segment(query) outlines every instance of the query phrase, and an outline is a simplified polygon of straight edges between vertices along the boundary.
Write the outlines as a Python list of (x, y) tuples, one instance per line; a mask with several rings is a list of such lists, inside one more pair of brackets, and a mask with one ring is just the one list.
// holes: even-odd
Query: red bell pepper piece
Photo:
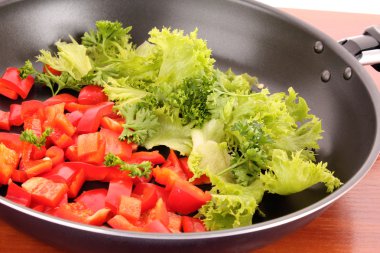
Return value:
[(24, 181), (28, 180), (28, 177), (25, 171), (23, 170), (17, 169), (19, 170), (15, 169), (17, 170), (14, 170), (11, 176), (12, 181), (20, 183), (26, 182)]
[(49, 65), (48, 64), (44, 64), (43, 69), (43, 73), (49, 73), (49, 72), (54, 75), (59, 76), (61, 75), (61, 71), (55, 69)]
[(144, 220), (145, 224), (148, 224), (155, 220), (159, 220), (164, 226), (168, 226), (169, 222), (169, 216), (168, 211), (164, 202), (160, 197), (157, 201), (155, 206), (151, 209), (147, 211), (144, 215), (145, 215)]
[(41, 176), (55, 182), (64, 183), (68, 185), (72, 182), (78, 170), (77, 168), (73, 168), (69, 166), (65, 166), (65, 163), (63, 163), (56, 166), (46, 173), (42, 174)]
[(74, 144), (74, 140), (69, 136), (66, 134), (61, 132), (57, 129), (53, 129), (55, 130), (49, 135), (49, 139), (58, 147), (62, 149), (64, 149)]
[(179, 177), (180, 178), (184, 180), (188, 180), (188, 178), (182, 168), (179, 160), (177, 156), (174, 151), (174, 150), (171, 149), (169, 153), (169, 155), (167, 159), (170, 164), (167, 168), (170, 169), (176, 173)]
[(10, 112), (7, 112), (0, 110), (0, 129), (8, 131), (10, 130), (10, 125), (11, 127), (9, 119), (10, 115)]
[(113, 218), (109, 219), (107, 223), (113, 228), (123, 230), (131, 231), (135, 231), (139, 232), (143, 231), (143, 228), (135, 225), (133, 224), (124, 217), (121, 215), (115, 215)]
[(168, 228), (171, 232), (172, 233), (181, 233), (182, 221), (181, 216), (176, 214), (172, 212), (168, 212), (169, 220)]
[(122, 121), (119, 121), (115, 119), (111, 118), (107, 116), (103, 116), (105, 117), (102, 117), (100, 124), (102, 128), (105, 128), (113, 131), (120, 135), (123, 131), (124, 129)]
[(7, 193), (5, 197), (6, 198), (12, 201), (21, 205), (29, 207), (31, 203), (31, 194), (21, 187), (16, 184), (12, 182), (8, 185)]
[(79, 161), (79, 159), (77, 151), (77, 145), (72, 145), (68, 147), (67, 147), (65, 152), (65, 156), (70, 162), (74, 162)]
[[(188, 180), (192, 178), (194, 175), (192, 171), (190, 169), (187, 162), (188, 162), (188, 157), (181, 157), (183, 158), (179, 158), (179, 161), (182, 169), (185, 173), (187, 177)], [(210, 180), (208, 176), (204, 174), (200, 177), (195, 179), (196, 180), (191, 181), (192, 184), (197, 185), (209, 184), (210, 182)]]
[(182, 227), (184, 232), (203, 232), (207, 231), (203, 223), (200, 219), (187, 216), (182, 216)]
[(71, 198), (77, 197), (78, 194), (83, 185), (86, 180), (85, 178), (85, 174), (83, 169), (79, 169), (75, 175), (75, 176), (73, 179), (73, 180), (69, 186), (68, 192), (68, 196)]
[(46, 150), (46, 157), (49, 157), (51, 160), (53, 164), (53, 166), (55, 166), (64, 162), (64, 153), (63, 149), (60, 148), (56, 146), (52, 146)]
[(156, 182), (162, 185), (166, 185), (166, 189), (170, 190), (175, 182), (179, 180), (182, 180), (174, 171), (165, 167), (159, 168), (161, 167), (155, 167), (157, 168), (153, 168), (152, 172)]
[(112, 181), (110, 182), (105, 202), (106, 203), (106, 207), (110, 208), (112, 212), (116, 214), (120, 203), (121, 196), (130, 196), (132, 191), (132, 180), (121, 180), (117, 181)]
[(0, 143), (3, 143), (6, 147), (11, 149), (15, 151), (17, 154), (21, 155), (23, 148), (23, 143), (20, 139), (20, 135), (15, 133), (12, 133), (0, 132)]
[(44, 103), (38, 100), (29, 100), (27, 101), (23, 101), (21, 104), (21, 117), (25, 122), (25, 120), (30, 118), (41, 109), (45, 108), (44, 107)]
[(21, 117), (21, 105), (19, 104), (12, 104), (11, 103), (10, 108), (9, 122), (11, 126), (21, 126), (23, 123), (23, 121)]
[(156, 185), (149, 183), (140, 183), (135, 186), (135, 187), (133, 191), (133, 195), (141, 200), (141, 212), (144, 212), (154, 207), (155, 206), (158, 199), (158, 192)]
[(90, 163), (95, 164), (100, 164), (104, 161), (105, 151), (105, 141), (101, 134), (98, 132), (94, 133), (83, 134), (78, 136), (77, 142), (78, 150), (77, 148), (78, 156), (78, 157), (81, 161)]
[(64, 103), (64, 104), (72, 102), (77, 103), (78, 99), (74, 96), (70, 94), (66, 93), (62, 93), (62, 94), (55, 95), (49, 98), (42, 103), (46, 106), (53, 105), (57, 104)]
[(107, 102), (108, 98), (101, 87), (93, 85), (88, 85), (81, 89), (78, 96), (78, 103), (80, 104), (91, 105), (95, 105), (103, 102)]
[(201, 206), (205, 204), (212, 199), (209, 193), (203, 191), (199, 188), (186, 181), (182, 180), (176, 180), (172, 187), (167, 201), (167, 205), (174, 211), (183, 215), (187, 215), (198, 210)]
[(97, 189), (96, 189), (85, 191), (74, 200), (76, 202), (80, 202), (90, 209), (95, 212), (101, 209), (105, 208), (105, 201), (107, 193), (107, 189), (101, 188)]
[(100, 133), (105, 141), (106, 144), (105, 149), (105, 154), (111, 153), (121, 158), (122, 160), (127, 161), (131, 158), (132, 152), (132, 144), (128, 143), (125, 141), (120, 141), (118, 138), (119, 134), (108, 129), (102, 129), (101, 128)]
[(62, 113), (62, 114), (60, 113), (56, 115), (54, 120), (53, 123), (54, 128), (59, 130), (60, 132), (65, 134), (71, 137), (72, 136), (73, 136), (76, 130), (76, 129), (68, 118)]
[(31, 159), (34, 160), (39, 160), (44, 158), (46, 154), (46, 147), (44, 146), (42, 146), (39, 148), (33, 145), (31, 148), (32, 150), (30, 156)]
[(16, 100), (18, 96), (17, 92), (14, 91), (5, 87), (3, 84), (3, 79), (0, 78), (0, 94), (10, 99), (15, 100)]
[(14, 91), (18, 94), (24, 99), (27, 97), (34, 83), (34, 78), (30, 75), (24, 79), (21, 79), (20, 74), (18, 69), (14, 67), (11, 67), (7, 68), (2, 78), (4, 80), (9, 82), (4, 85), (9, 89)]
[(122, 195), (120, 199), (120, 203), (118, 209), (118, 214), (119, 214), (123, 216), (129, 220), (133, 222), (135, 222), (140, 218), (142, 209), (141, 208), (141, 204), (142, 204), (140, 199), (123, 195)]
[(67, 113), (66, 115), (67, 119), (71, 122), (73, 126), (77, 127), (78, 124), (80, 120), (83, 116), (83, 113), (79, 111), (74, 111), (70, 113)]
[(113, 102), (103, 102), (89, 109), (84, 112), (83, 116), (79, 122), (77, 128), (77, 132), (81, 134), (84, 133), (90, 133), (95, 132), (99, 129), (100, 123), (102, 117), (111, 113), (112, 113), (113, 106)]
[(81, 111), (83, 113), (89, 109), (94, 107), (97, 105), (85, 105), (74, 102), (69, 102), (65, 104), (65, 110), (67, 110), (69, 112), (77, 111)]
[(64, 103), (61, 103), (57, 104), (51, 105), (44, 107), (45, 122), (44, 123), (45, 128), (48, 127), (53, 127), (54, 119), (55, 121), (56, 116), (60, 114), (64, 114), (64, 109), (65, 105)]
[(22, 184), (22, 188), (23, 188), (27, 191), (32, 194), (32, 201), (38, 204), (41, 204), (46, 206), (53, 207), (57, 206), (67, 192), (67, 185), (63, 183), (57, 183), (51, 180), (41, 177), (32, 177)]
[(43, 159), (41, 160), (31, 160), (23, 163), (24, 169), (24, 170), (29, 178), (35, 177), (36, 176), (47, 172), (51, 170), (52, 168), (52, 161), (49, 159)]
[(105, 208), (105, 209), (98, 210), (95, 214), (92, 210), (87, 207), (82, 203), (78, 202), (79, 203), (68, 203), (57, 208), (58, 209), (54, 212), (55, 216), (65, 219), (86, 224), (94, 225), (99, 226), (106, 222), (107, 221), (110, 210)]
[(132, 153), (131, 157), (129, 161), (131, 163), (140, 163), (145, 161), (149, 161), (154, 165), (161, 164), (165, 162), (165, 158), (157, 151), (138, 151), (140, 152), (136, 152)]
[(0, 185), (2, 184), (7, 185), (9, 180), (10, 179), (12, 174), (16, 169), (18, 165), (19, 160), (19, 156), (15, 151), (11, 149), (6, 147), (3, 143), (0, 143)]
[(144, 231), (146, 232), (163, 233), (171, 233), (171, 231), (159, 220), (154, 220), (152, 221), (144, 227)]

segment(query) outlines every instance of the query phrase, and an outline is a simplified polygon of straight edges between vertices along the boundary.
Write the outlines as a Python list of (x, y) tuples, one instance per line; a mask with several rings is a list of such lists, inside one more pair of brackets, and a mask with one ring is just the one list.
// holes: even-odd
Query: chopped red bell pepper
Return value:
[(123, 123), (120, 121), (115, 120), (117, 119), (113, 119), (107, 116), (103, 116), (100, 123), (101, 127), (102, 127), (113, 131), (120, 135), (123, 131), (124, 130)]
[(143, 231), (143, 228), (135, 225), (133, 224), (124, 217), (121, 215), (115, 215), (113, 218), (109, 219), (107, 223), (113, 228), (123, 230), (131, 231), (135, 231), (139, 232)]
[(59, 130), (60, 132), (65, 134), (71, 137), (72, 136), (73, 136), (76, 131), (76, 129), (71, 122), (66, 116), (66, 115), (62, 113), (61, 115), (60, 113), (56, 115), (54, 120), (53, 123), (54, 128)]
[(155, 206), (158, 199), (158, 192), (156, 185), (149, 183), (138, 183), (133, 190), (133, 195), (141, 200), (141, 212), (144, 212), (154, 207)]
[(49, 65), (48, 64), (44, 64), (43, 69), (43, 73), (47, 73), (49, 72), (54, 75), (59, 76), (61, 75), (61, 71), (55, 69)]
[(34, 83), (34, 78), (30, 75), (24, 79), (21, 78), (20, 75), (18, 68), (12, 67), (8, 67), (2, 77), (3, 81), (5, 80), (9, 82), (4, 85), (9, 89), (14, 91), (18, 94), (24, 99), (27, 97)]
[(174, 211), (183, 215), (187, 215), (198, 210), (201, 206), (205, 204), (212, 199), (209, 193), (203, 191), (199, 188), (193, 185), (187, 181), (181, 180), (176, 180), (172, 187), (167, 201), (167, 205)]
[(10, 112), (7, 112), (0, 110), (0, 129), (4, 130), (9, 131), (11, 126), (10, 123), (9, 119), (10, 117)]
[(12, 182), (8, 185), (8, 187), (7, 192), (5, 198), (6, 198), (16, 203), (20, 204), (24, 206), (30, 206), (31, 202), (31, 194), (21, 187), (16, 184)]
[(38, 204), (47, 205), (45, 206), (53, 207), (57, 206), (67, 192), (67, 185), (63, 183), (57, 183), (51, 180), (41, 177), (32, 177), (23, 183), (22, 186), (25, 190), (32, 194), (32, 201)]
[(171, 231), (159, 220), (153, 220), (144, 227), (144, 231), (146, 232), (163, 233), (171, 233)]
[(45, 155), (50, 158), (53, 164), (53, 166), (55, 166), (64, 162), (64, 153), (63, 149), (60, 148), (56, 146), (52, 146), (46, 150), (46, 154)]
[(97, 105), (85, 105), (74, 102), (69, 102), (65, 104), (65, 110), (67, 110), (69, 112), (77, 111), (81, 111), (83, 113), (89, 109), (94, 107)]
[(21, 104), (21, 117), (24, 121), (30, 118), (41, 109), (45, 108), (44, 107), (44, 103), (38, 100), (29, 100), (27, 101), (23, 101)]
[(57, 208), (58, 209), (54, 212), (55, 216), (73, 221), (82, 223), (87, 224), (99, 226), (103, 224), (107, 221), (109, 214), (110, 210), (106, 208), (98, 210), (97, 212), (94, 212), (90, 209), (80, 202), (76, 202), (72, 203), (68, 203)]
[(176, 214), (172, 212), (168, 212), (169, 220), (168, 228), (171, 232), (172, 233), (181, 233), (182, 221), (181, 216)]
[(10, 108), (9, 122), (11, 126), (21, 126), (23, 123), (23, 121), (21, 117), (21, 105), (19, 104), (12, 104), (11, 103)]
[(0, 78), (0, 94), (1, 94), (6, 97), (13, 100), (16, 100), (18, 96), (18, 93), (13, 90), (7, 88), (5, 84), (4, 86), (4, 79)]
[(145, 161), (149, 161), (154, 165), (161, 164), (165, 162), (165, 158), (156, 150), (154, 151), (140, 151), (132, 153), (131, 158), (129, 161), (131, 163), (141, 163)]
[(132, 184), (133, 186), (132, 180), (121, 180), (117, 181), (112, 181), (110, 182), (105, 202), (106, 203), (106, 207), (110, 208), (112, 212), (116, 214), (120, 203), (121, 196), (130, 196), (132, 191)]
[(0, 132), (0, 143), (3, 143), (6, 147), (11, 149), (15, 151), (17, 154), (21, 155), (23, 148), (23, 143), (20, 139), (20, 135), (15, 133), (12, 133)]
[(168, 226), (169, 222), (169, 216), (168, 211), (164, 202), (161, 197), (157, 201), (155, 206), (151, 209), (147, 211), (144, 215), (144, 220), (145, 224), (148, 224), (155, 220), (159, 220), (164, 226)]
[(204, 224), (203, 223), (200, 219), (187, 216), (182, 216), (182, 224), (183, 232), (203, 232), (207, 231)]
[(106, 144), (104, 139), (100, 133), (98, 132), (94, 133), (82, 134), (78, 136), (77, 143), (78, 148), (77, 149), (78, 157), (81, 161), (90, 163), (95, 164), (101, 164), (104, 160), (105, 152), (105, 148)]
[(32, 152), (31, 150), (30, 158), (33, 160), (39, 160), (44, 158), (46, 154), (46, 147), (44, 146), (42, 146), (39, 148), (33, 145), (31, 146)]
[(79, 111), (74, 111), (70, 113), (67, 113), (66, 115), (67, 119), (71, 122), (73, 126), (77, 127), (78, 124), (80, 120), (83, 116), (83, 113)]
[(118, 210), (118, 214), (122, 215), (123, 216), (129, 220), (133, 222), (135, 222), (140, 218), (141, 214), (141, 200), (137, 198), (122, 195), (120, 199), (120, 202)]
[(122, 160), (127, 161), (131, 158), (132, 152), (132, 144), (128, 143), (125, 141), (120, 141), (118, 138), (119, 134), (108, 129), (102, 129), (101, 128), (100, 133), (105, 141), (106, 144), (105, 149), (105, 154), (111, 153), (121, 158)]
[(80, 104), (91, 105), (95, 105), (103, 102), (107, 102), (108, 101), (108, 97), (107, 96), (103, 91), (103, 89), (99, 86), (92, 85), (88, 85), (81, 89), (78, 96), (78, 103)]
[[(192, 178), (194, 175), (192, 171), (190, 169), (188, 165), (188, 157), (183, 157), (178, 159), (182, 168), (186, 175), (188, 180)], [(197, 185), (210, 184), (210, 180), (208, 176), (207, 178), (207, 175), (202, 175), (201, 177), (194, 179), (196, 180), (191, 181), (192, 184)]]
[(74, 96), (70, 94), (66, 93), (61, 93), (63, 94), (60, 94), (53, 96), (49, 98), (43, 102), (45, 106), (53, 105), (57, 104), (64, 103), (64, 104), (72, 102), (77, 103), (78, 100), (77, 97)]
[(36, 176), (47, 172), (51, 170), (52, 168), (52, 161), (49, 159), (43, 159), (41, 160), (31, 160), (23, 163), (24, 169), (24, 170), (29, 178), (35, 177)]
[(90, 209), (95, 212), (101, 209), (105, 208), (105, 201), (107, 193), (107, 189), (101, 188), (97, 189), (94, 189), (82, 192), (74, 201), (83, 203), (84, 205)]
[(83, 116), (79, 122), (77, 128), (77, 132), (81, 134), (84, 133), (91, 133), (95, 132), (99, 129), (101, 118), (111, 113), (112, 113), (113, 105), (115, 105), (111, 102), (103, 102), (91, 108), (90, 108), (84, 112)]
[(6, 147), (3, 143), (0, 143), (0, 185), (2, 184), (7, 185), (12, 174), (17, 168), (19, 161), (19, 156), (15, 151), (11, 149)]
[(64, 149), (74, 144), (74, 140), (69, 136), (66, 134), (61, 132), (57, 129), (54, 129), (52, 133), (49, 135), (49, 139), (58, 147), (62, 149)]
[(20, 183), (26, 182), (24, 181), (28, 180), (28, 177), (25, 171), (23, 170), (18, 169), (14, 170), (11, 176), (12, 181)]

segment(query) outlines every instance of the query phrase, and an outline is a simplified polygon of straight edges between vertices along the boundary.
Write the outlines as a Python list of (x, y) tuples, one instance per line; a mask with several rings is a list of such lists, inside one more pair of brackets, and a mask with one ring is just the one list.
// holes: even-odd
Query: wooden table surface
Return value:
[[(380, 246), (380, 156), (370, 171), (356, 187), (335, 203), (320, 216), (303, 228), (255, 252), (260, 253), (296, 253), (300, 252), (309, 253), (370, 253), (379, 252)], [(348, 14), (328, 12), (297, 10), (284, 9), (285, 11), (294, 15), (317, 27), (337, 40), (344, 37), (361, 34), (365, 27), (375, 24), (380, 24), (380, 15)], [(63, 251), (35, 239), (31, 236), (18, 231), (2, 220), (0, 215), (0, 252), (11, 252), (15, 253), (24, 252), (53, 253), (62, 253)], [(380, 89), (380, 74), (367, 67), (368, 70)]]

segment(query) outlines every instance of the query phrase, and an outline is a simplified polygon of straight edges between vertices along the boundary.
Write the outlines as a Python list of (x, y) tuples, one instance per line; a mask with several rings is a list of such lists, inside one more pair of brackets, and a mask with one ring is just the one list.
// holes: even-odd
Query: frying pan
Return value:
[[(380, 146), (380, 106), (379, 91), (357, 59), (339, 44), (321, 32), (282, 12), (253, 1), (243, 0), (228, 1), (212, 0), (187, 1), (183, 0), (162, 0), (158, 1), (140, 0), (66, 0), (56, 1), (31, 0), (27, 1), (7, 1), (0, 7), (0, 56), (0, 70), (10, 66), (21, 66), (26, 59), (31, 59), (43, 48), (51, 48), (57, 39), (67, 39), (68, 33), (78, 38), (85, 31), (94, 27), (95, 21), (101, 19), (118, 20), (125, 24), (133, 26), (132, 36), (138, 45), (147, 38), (147, 32), (153, 27), (168, 26), (183, 29), (187, 32), (199, 27), (199, 37), (206, 39), (219, 68), (224, 70), (230, 66), (235, 72), (246, 72), (256, 76), (274, 92), (287, 90), (290, 85), (308, 101), (313, 113), (322, 119), (324, 138), (320, 143), (319, 159), (328, 162), (329, 166), (345, 184), (331, 194), (326, 194), (324, 188), (317, 185), (301, 193), (289, 196), (266, 195), (260, 207), (267, 214), (266, 218), (254, 217), (254, 225), (241, 228), (204, 233), (171, 235), (129, 232), (84, 225), (63, 220), (33, 211), (13, 203), (0, 196), (0, 216), (15, 226), (61, 248), (82, 252), (245, 252), (262, 246), (308, 223), (349, 190), (365, 175), (379, 154)], [(358, 48), (367, 47), (374, 49), (379, 46), (373, 38), (368, 42), (363, 42), (361, 38), (341, 42), (359, 58), (363, 55)], [(42, 99), (49, 95), (47, 91), (36, 87), (31, 93), (30, 98)], [(1, 98), (0, 109), (8, 108), (10, 101)], [(6, 189), (2, 186), (0, 193), (4, 194)]]

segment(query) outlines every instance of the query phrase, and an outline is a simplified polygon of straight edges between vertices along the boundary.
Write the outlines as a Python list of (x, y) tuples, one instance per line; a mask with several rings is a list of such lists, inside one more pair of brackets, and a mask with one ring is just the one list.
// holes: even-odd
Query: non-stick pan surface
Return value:
[[(118, 20), (133, 27), (132, 35), (136, 43), (142, 43), (147, 37), (147, 33), (151, 28), (164, 26), (183, 29), (188, 32), (198, 27), (200, 37), (206, 39), (219, 68), (224, 69), (231, 67), (236, 73), (247, 72), (258, 77), (261, 82), (266, 84), (272, 92), (285, 91), (291, 86), (308, 101), (313, 113), (320, 117), (325, 131), (318, 158), (328, 162), (329, 166), (345, 184), (332, 194), (326, 194), (324, 188), (317, 185), (301, 193), (289, 196), (266, 195), (260, 208), (268, 215), (265, 219), (255, 217), (255, 224), (248, 227), (223, 231), (181, 235), (143, 234), (87, 226), (62, 220), (23, 208), (0, 197), (0, 214), (2, 218), (50, 243), (82, 252), (216, 252), (242, 252), (264, 245), (309, 222), (325, 208), (355, 185), (366, 173), (378, 155), (380, 147), (380, 104), (379, 93), (374, 84), (360, 64), (337, 43), (319, 31), (281, 12), (252, 1), (239, 1), (201, 0), (197, 1), (171, 0), (150, 1), (146, 0), (81, 0), (66, 0), (56, 1), (30, 0), (7, 3), (0, 8), (0, 69), (4, 70), (8, 66), (21, 66), (26, 59), (33, 58), (41, 48), (51, 48), (57, 39), (67, 39), (67, 33), (76, 37), (94, 26), (96, 20)], [(49, 93), (36, 87), (30, 98), (45, 98)], [(11, 101), (1, 98), (0, 109), (7, 109)], [(348, 66), (352, 69), (352, 77), (345, 78), (344, 73)], [(317, 40), (323, 44), (323, 51), (314, 50)], [(321, 75), (327, 71), (331, 74), (329, 79), (322, 80)], [(0, 191), (4, 194), (5, 186)]]

